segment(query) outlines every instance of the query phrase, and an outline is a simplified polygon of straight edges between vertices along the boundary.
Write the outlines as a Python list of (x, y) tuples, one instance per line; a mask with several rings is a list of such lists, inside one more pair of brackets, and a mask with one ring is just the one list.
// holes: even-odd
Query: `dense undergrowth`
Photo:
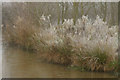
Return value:
[(39, 21), (39, 26), (34, 26), (34, 24), (30, 21), (32, 20), (27, 20), (23, 18), (19, 17), (18, 18), (16, 21), (14, 26), (6, 26), (4, 30), (4, 41), (10, 44), (16, 44), (21, 46), (27, 49), (31, 49), (36, 51), (40, 57), (50, 62), (61, 64), (65, 64), (78, 68), (82, 70), (93, 71), (116, 71), (117, 69), (117, 58), (118, 52), (117, 54), (118, 42), (118, 26), (113, 26), (109, 27), (106, 22), (103, 22), (103, 21), (98, 15), (94, 21), (90, 19), (89, 20), (87, 16), (84, 16), (80, 19), (77, 20), (75, 25), (74, 26), (73, 19), (64, 20), (64, 23), (61, 25), (55, 26), (50, 24), (49, 17), (42, 16)]

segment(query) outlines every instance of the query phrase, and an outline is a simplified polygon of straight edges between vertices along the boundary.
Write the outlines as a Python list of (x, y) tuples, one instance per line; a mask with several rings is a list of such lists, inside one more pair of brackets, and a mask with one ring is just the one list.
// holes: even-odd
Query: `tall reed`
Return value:
[(82, 68), (82, 69), (90, 71), (115, 71), (117, 68), (117, 60), (116, 56), (118, 55), (117, 51), (118, 47), (118, 26), (113, 26), (109, 27), (106, 22), (104, 22), (98, 15), (94, 21), (88, 18), (88, 16), (83, 16), (80, 20), (79, 18), (74, 26), (73, 19), (64, 20), (64, 23), (61, 25), (57, 26), (51, 25), (51, 24), (48, 17), (46, 17), (43, 15), (40, 19), (39, 24), (40, 22), (40, 26), (34, 26), (31, 21), (33, 20), (27, 20), (23, 18), (18, 17), (18, 18), (15, 23), (15, 26), (11, 27), (12, 26), (7, 26), (5, 30), (5, 41), (9, 42), (7, 43), (12, 43), (23, 46), (24, 47), (28, 49), (34, 49), (41, 57), (50, 62), (62, 64), (65, 64)]

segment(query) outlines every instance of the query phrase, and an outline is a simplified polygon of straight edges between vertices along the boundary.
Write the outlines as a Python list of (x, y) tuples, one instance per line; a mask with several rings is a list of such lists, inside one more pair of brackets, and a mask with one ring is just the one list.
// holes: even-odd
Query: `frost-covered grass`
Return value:
[(64, 23), (61, 25), (55, 26), (50, 23), (49, 17), (42, 16), (39, 21), (40, 25), (35, 27), (30, 21), (25, 21), (24, 19), (20, 19), (20, 17), (16, 22), (16, 26), (12, 27), (6, 27), (5, 36), (5, 40), (9, 43), (13, 43), (29, 48), (27, 49), (32, 49), (36, 50), (36, 52), (40, 54), (40, 56), (48, 61), (55, 63), (63, 64), (67, 64), (73, 66), (80, 67), (85, 70), (92, 71), (113, 71), (117, 70), (117, 56), (118, 54), (116, 50), (118, 49), (118, 26), (108, 26), (106, 22), (103, 22), (103, 21), (98, 15), (94, 21), (88, 18), (88, 16), (84, 16), (80, 19), (77, 20), (75, 25), (74, 26), (73, 19), (64, 20)]

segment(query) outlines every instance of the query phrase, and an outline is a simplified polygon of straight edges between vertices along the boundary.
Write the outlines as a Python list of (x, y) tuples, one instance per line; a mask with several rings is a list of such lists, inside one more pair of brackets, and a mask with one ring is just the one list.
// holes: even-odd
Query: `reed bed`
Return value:
[(80, 69), (80, 70), (95, 71), (116, 71), (117, 69), (117, 59), (118, 51), (117, 53), (118, 45), (118, 26), (108, 26), (106, 21), (105, 23), (98, 15), (95, 20), (92, 20), (87, 17), (89, 16), (84, 16), (80, 19), (77, 20), (75, 26), (73, 20), (73, 19), (64, 20), (64, 23), (60, 25), (56, 26), (51, 24), (49, 18), (49, 17), (42, 15), (39, 21), (40, 26), (34, 26), (34, 25), (31, 21), (33, 20), (27, 20), (23, 18), (19, 17), (18, 18), (16, 21), (14, 26), (6, 26), (4, 33), (5, 34), (4, 39), (7, 43), (19, 45), (27, 49), (32, 49), (36, 51), (40, 57), (48, 61), (49, 62), (60, 64), (64, 64), (68, 65), (72, 67), (76, 67)]

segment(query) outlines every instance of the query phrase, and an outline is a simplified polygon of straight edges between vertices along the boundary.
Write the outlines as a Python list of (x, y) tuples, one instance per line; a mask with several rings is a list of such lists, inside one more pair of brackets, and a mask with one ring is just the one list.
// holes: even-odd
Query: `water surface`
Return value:
[(13, 47), (3, 47), (3, 78), (102, 78), (100, 77), (105, 78), (112, 78), (117, 77), (111, 74), (107, 73), (100, 72), (102, 73), (94, 72), (81, 72), (77, 70), (69, 69), (66, 67), (62, 65), (52, 64), (46, 62), (39, 59), (40, 58), (36, 55), (38, 54), (31, 53), (27, 51), (25, 51), (21, 49), (16, 47), (17, 48)]

